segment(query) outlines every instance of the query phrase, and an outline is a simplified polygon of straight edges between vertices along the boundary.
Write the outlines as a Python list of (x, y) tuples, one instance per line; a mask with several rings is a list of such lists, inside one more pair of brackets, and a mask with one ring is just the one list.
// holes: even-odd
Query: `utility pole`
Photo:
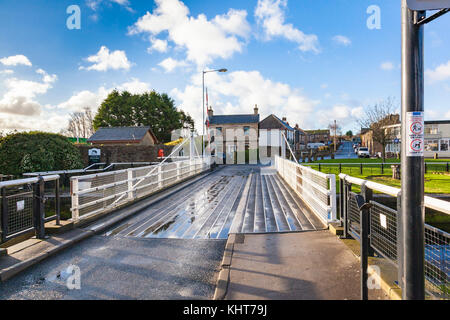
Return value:
[(337, 138), (336, 140), (337, 130), (337, 124), (335, 119), (334, 122), (334, 153), (336, 153), (336, 142)]
[(402, 120), (401, 169), (401, 222), (400, 239), (403, 243), (403, 262), (402, 266), (403, 276), (401, 281), (403, 299), (412, 300), (424, 300), (425, 296), (424, 261), (424, 219), (425, 215), (424, 202), (424, 173), (423, 138), (424, 86), (424, 62), (423, 25), (416, 24), (427, 16), (425, 11), (414, 11), (408, 8), (407, 0), (402, 0), (402, 83), (401, 87), (402, 97)]

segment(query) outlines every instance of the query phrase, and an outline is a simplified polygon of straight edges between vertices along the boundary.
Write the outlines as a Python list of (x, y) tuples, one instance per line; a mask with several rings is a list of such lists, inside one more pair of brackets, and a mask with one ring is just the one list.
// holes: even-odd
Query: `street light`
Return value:
[(206, 73), (217, 72), (224, 73), (228, 71), (227, 69), (223, 68), (222, 69), (212, 70), (207, 70), (202, 71), (202, 79), (203, 95), (202, 114), (203, 115), (202, 128), (202, 158), (204, 155), (204, 145), (205, 125), (205, 80), (205, 75)]

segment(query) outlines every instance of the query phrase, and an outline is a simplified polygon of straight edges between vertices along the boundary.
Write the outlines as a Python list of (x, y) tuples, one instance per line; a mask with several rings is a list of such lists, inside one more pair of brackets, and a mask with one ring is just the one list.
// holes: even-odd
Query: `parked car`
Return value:
[(367, 147), (361, 147), (357, 149), (359, 150), (358, 151), (357, 153), (359, 158), (369, 158), (370, 156), (370, 155), (369, 151)]
[(326, 145), (323, 143), (308, 143), (307, 146), (308, 149), (319, 149), (317, 148), (322, 147)]

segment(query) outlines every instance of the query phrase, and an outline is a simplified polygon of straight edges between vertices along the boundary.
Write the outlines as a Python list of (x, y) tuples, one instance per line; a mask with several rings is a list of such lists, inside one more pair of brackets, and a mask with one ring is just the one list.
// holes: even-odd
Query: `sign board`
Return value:
[(101, 150), (99, 149), (93, 148), (88, 150), (89, 163), (90, 165), (95, 163), (99, 163), (100, 162)]
[(17, 212), (22, 211), (24, 210), (25, 206), (25, 201), (23, 200), (19, 201), (15, 204), (17, 205), (17, 210), (16, 210)]
[(407, 4), (410, 9), (419, 11), (424, 10), (434, 10), (450, 8), (450, 0), (407, 0)]
[(382, 228), (386, 229), (388, 228), (387, 223), (387, 219), (386, 215), (380, 214), (380, 223), (381, 227), (384, 227)]
[(407, 112), (407, 118), (405, 122), (407, 132), (406, 137), (406, 157), (423, 157), (424, 153), (424, 131), (425, 127), (424, 122), (424, 112)]

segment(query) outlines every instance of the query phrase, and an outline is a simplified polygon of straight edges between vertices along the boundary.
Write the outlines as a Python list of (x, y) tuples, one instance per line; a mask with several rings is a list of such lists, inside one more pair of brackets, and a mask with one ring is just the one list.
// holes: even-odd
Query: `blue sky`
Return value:
[[(66, 127), (70, 113), (89, 107), (94, 111), (113, 88), (138, 92), (154, 89), (159, 92), (166, 92), (176, 100), (177, 106), (190, 114), (201, 124), (201, 69), (228, 68), (225, 74), (209, 73), (206, 78), (210, 101), (215, 113), (251, 113), (254, 105), (258, 104), (262, 118), (272, 113), (280, 117), (286, 116), (291, 125), (298, 123), (304, 129), (323, 128), (336, 119), (344, 129), (358, 130), (357, 120), (365, 107), (390, 96), (400, 101), (400, 0), (288, 0), (195, 1), (163, 0), (154, 1), (128, 0), (0, 0), (0, 130), (42, 130), (58, 132)], [(426, 119), (450, 119), (450, 13), (425, 27), (426, 104)], [(68, 30), (66, 22), (70, 15), (65, 12), (70, 5), (78, 5), (81, 11), (81, 29)], [(380, 7), (381, 29), (367, 28), (368, 8), (371, 4)]]

